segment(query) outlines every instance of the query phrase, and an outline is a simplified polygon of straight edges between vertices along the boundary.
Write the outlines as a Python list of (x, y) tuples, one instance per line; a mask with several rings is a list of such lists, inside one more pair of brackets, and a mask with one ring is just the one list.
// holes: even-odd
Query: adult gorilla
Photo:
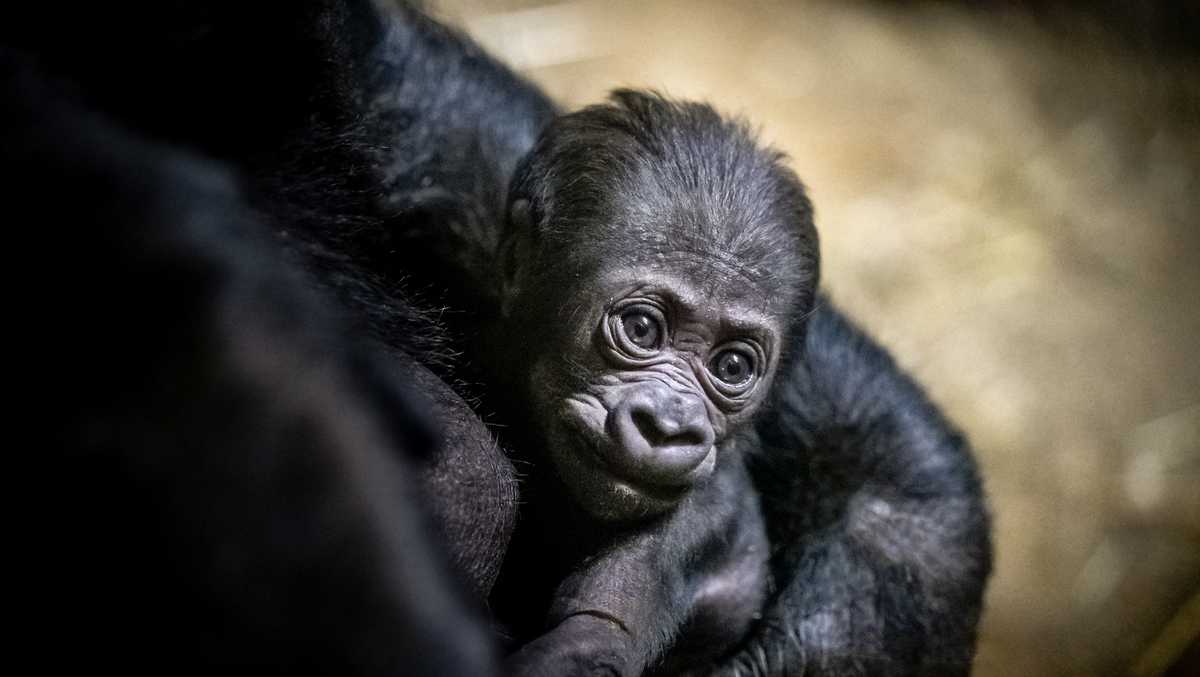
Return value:
[[(58, 665), (108, 663), (149, 671), (237, 666), (282, 672), (486, 674), (495, 664), (479, 622), (440, 563), (442, 547), (477, 600), (490, 591), (505, 555), (518, 507), (513, 469), (456, 385), (455, 340), (473, 325), (470, 313), (449, 314), (445, 328), (432, 310), (470, 308), (486, 281), (468, 276), (445, 280), (439, 270), (484, 271), (501, 233), (508, 177), (556, 111), (545, 97), (462, 39), (413, 10), (365, 0), (243, 3), (215, 0), (30, 11), (2, 21), (4, 171), (12, 214), (38, 214), (29, 251), (55, 252), (55, 273), (69, 303), (38, 296), (29, 310), (32, 354), (43, 369), (28, 385), (40, 411), (62, 419), (53, 438), (56, 487), (33, 550), (46, 593), (35, 619), (54, 622)], [(777, 376), (776, 403), (757, 423), (764, 449), (750, 460), (771, 547), (769, 597), (748, 637), (712, 667), (725, 673), (953, 674), (967, 671), (990, 554), (978, 481), (963, 442), (887, 356), (825, 304), (810, 319), (802, 359)], [(441, 436), (434, 458), (425, 457), (433, 435)], [(109, 618), (118, 607), (131, 617), (119, 624)], [(439, 538), (427, 537), (424, 506)]]

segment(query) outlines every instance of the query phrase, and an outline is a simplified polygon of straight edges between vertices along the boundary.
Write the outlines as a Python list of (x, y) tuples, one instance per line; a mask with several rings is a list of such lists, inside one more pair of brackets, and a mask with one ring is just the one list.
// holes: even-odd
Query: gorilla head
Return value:
[(542, 449), (571, 495), (592, 515), (609, 521), (657, 515), (675, 505), (692, 485), (711, 474), (717, 457), (762, 404), (790, 337), (813, 305), (818, 274), (818, 249), (810, 204), (799, 181), (776, 153), (759, 147), (743, 123), (726, 120), (705, 104), (675, 102), (653, 94), (617, 91), (611, 104), (590, 107), (555, 120), (520, 166), (510, 191), (509, 224), (501, 249), (501, 330), (495, 334), (504, 356), (496, 366), (524, 404), (524, 423), (534, 445)]

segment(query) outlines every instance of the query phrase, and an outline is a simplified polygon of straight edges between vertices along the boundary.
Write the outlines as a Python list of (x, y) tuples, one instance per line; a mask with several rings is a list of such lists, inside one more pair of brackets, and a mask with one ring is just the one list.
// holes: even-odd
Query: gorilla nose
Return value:
[(713, 450), (714, 435), (703, 400), (694, 395), (682, 394), (662, 384), (639, 384), (636, 389), (611, 411), (608, 417), (608, 431), (612, 439), (609, 460), (621, 474), (632, 481), (671, 486), (685, 486), (699, 479), (695, 471), (709, 458)]

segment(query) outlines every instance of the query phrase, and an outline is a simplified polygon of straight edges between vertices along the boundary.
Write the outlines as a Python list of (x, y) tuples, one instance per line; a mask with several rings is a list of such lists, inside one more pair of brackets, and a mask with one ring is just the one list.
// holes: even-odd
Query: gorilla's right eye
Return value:
[(660, 321), (657, 317), (639, 308), (634, 308), (622, 314), (620, 318), (621, 330), (627, 340), (635, 346), (643, 350), (657, 350), (660, 346), (663, 333)]
[(748, 401), (751, 393), (756, 390), (756, 386), (768, 372), (767, 354), (759, 341), (748, 337), (735, 340), (715, 348), (707, 365), (707, 373), (709, 377), (706, 381), (719, 401), (735, 408)]
[(744, 386), (754, 374), (754, 364), (751, 356), (742, 351), (733, 349), (728, 349), (721, 352), (713, 361), (710, 368), (715, 375), (723, 382), (732, 386)]

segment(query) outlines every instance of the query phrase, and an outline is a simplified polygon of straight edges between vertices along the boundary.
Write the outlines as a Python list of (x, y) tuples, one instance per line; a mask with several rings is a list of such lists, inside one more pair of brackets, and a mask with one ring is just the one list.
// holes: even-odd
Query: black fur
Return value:
[(29, 293), (17, 391), (47, 426), (26, 438), (50, 447), (37, 455), (38, 518), (13, 554), (28, 590), (22, 607), (23, 647), (40, 672), (72, 672), (113, 666), (128, 674), (202, 674), (233, 669), (278, 674), (489, 674), (494, 663), (479, 617), (462, 600), (423, 515), (414, 466), (427, 454), (435, 432), (424, 423), (430, 414), (380, 365), (391, 359), (346, 333), (335, 309), (307, 289), (242, 197), (236, 171), (135, 133), (85, 104), (28, 58), (4, 51), (0, 127), (7, 204), (32, 247), (55, 265), (56, 284)]

